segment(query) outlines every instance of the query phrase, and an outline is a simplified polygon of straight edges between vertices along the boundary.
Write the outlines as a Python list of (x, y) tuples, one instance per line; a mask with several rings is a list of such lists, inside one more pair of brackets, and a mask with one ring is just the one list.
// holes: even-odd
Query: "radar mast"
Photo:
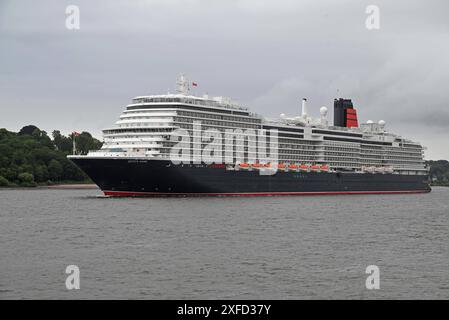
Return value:
[(189, 91), (189, 84), (188, 80), (183, 73), (177, 79), (176, 86), (177, 84), (177, 90), (176, 88), (177, 93), (184, 95), (188, 95)]

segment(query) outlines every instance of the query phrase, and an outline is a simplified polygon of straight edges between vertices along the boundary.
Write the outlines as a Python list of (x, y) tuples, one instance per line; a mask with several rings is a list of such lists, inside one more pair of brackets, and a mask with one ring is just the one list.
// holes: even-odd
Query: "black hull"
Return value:
[(343, 172), (339, 173), (315, 172), (287, 172), (279, 171), (273, 175), (262, 175), (257, 171), (231, 171), (219, 165), (183, 165), (175, 166), (170, 161), (106, 158), (96, 158), (79, 157), (70, 159), (79, 167), (97, 184), (106, 195), (117, 196), (205, 195), (266, 195), (345, 194), (392, 193), (415, 193), (430, 192), (427, 175), (367, 174)]

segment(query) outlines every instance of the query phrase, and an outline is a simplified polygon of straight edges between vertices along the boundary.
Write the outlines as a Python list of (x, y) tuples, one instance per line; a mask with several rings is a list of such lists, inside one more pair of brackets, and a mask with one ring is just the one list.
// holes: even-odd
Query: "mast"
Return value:
[(181, 74), (177, 79), (176, 86), (177, 84), (177, 90), (176, 88), (177, 93), (185, 95), (188, 95), (189, 91), (189, 84), (188, 79), (183, 75), (185, 74)]

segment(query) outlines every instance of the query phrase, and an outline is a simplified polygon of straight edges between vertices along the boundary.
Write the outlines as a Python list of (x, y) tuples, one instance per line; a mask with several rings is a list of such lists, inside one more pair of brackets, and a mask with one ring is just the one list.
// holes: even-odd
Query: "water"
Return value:
[[(367, 299), (388, 298), (449, 299), (449, 188), (435, 188), (431, 194), (287, 197), (118, 199), (97, 198), (99, 190), (0, 190), (0, 298), (84, 299), (88, 298), (183, 299)], [(72, 264), (80, 267), (81, 289), (68, 291), (65, 286), (65, 267)], [(365, 268), (373, 263), (380, 268), (380, 290), (367, 290)]]

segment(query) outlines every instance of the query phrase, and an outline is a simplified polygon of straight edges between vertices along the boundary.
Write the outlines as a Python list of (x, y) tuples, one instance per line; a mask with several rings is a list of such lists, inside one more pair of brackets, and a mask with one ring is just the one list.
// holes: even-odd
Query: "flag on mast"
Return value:
[(72, 133), (72, 140), (73, 148), (72, 152), (74, 156), (76, 154), (76, 150), (75, 137), (80, 135), (80, 133), (75, 131), (73, 132)]
[(196, 82), (192, 82), (192, 86), (195, 87), (199, 86), (198, 85)]

